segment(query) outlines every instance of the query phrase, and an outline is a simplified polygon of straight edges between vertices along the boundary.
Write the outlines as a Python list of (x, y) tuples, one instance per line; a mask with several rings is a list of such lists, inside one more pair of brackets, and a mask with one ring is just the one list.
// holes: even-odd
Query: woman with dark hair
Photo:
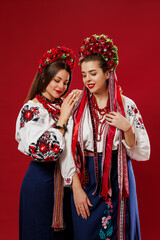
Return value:
[(117, 49), (113, 44), (112, 40), (104, 35), (94, 35), (84, 40), (83, 45), (80, 49), (80, 63), (83, 80), (85, 86), (82, 96), (78, 102), (73, 113), (73, 119), (72, 156), (69, 150), (69, 143), (67, 149), (67, 153), (62, 155), (62, 162), (68, 162), (68, 166), (73, 166), (64, 171), (62, 166), (62, 174), (66, 185), (72, 183), (73, 194), (72, 199), (72, 212), (74, 231), (74, 240), (96, 240), (100, 239), (111, 240), (137, 240), (141, 239), (139, 221), (137, 200), (135, 182), (131, 159), (142, 161), (149, 159), (150, 153), (150, 146), (148, 136), (139, 111), (134, 102), (125, 96), (121, 95), (115, 73), (116, 66), (118, 65), (118, 60)]
[(74, 67), (75, 57), (71, 49), (63, 47), (57, 47), (46, 52), (41, 59), (36, 76), (33, 82), (26, 100), (27, 101), (20, 111), (16, 125), (16, 139), (19, 143), (18, 148), (22, 153), (29, 155), (32, 159), (23, 181), (20, 196), (20, 208), (19, 223), (20, 227), (19, 236), (19, 240), (54, 240), (73, 239), (72, 225), (70, 203), (70, 194), (69, 189), (64, 189), (64, 201), (63, 198), (63, 183), (60, 171), (59, 160), (65, 146), (64, 136), (70, 123), (68, 120), (72, 110), (81, 92), (76, 90), (67, 96), (64, 101), (61, 97), (67, 92), (71, 81), (71, 71)]

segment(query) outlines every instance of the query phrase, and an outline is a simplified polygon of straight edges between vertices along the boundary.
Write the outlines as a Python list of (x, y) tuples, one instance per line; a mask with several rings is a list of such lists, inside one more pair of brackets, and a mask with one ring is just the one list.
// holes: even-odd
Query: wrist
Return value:
[(79, 179), (79, 177), (77, 173), (73, 176), (72, 185), (72, 190), (75, 191), (81, 188), (82, 188), (81, 183)]
[(66, 124), (60, 125), (58, 125), (57, 123), (53, 125), (53, 127), (60, 130), (64, 130), (65, 133), (67, 131), (67, 127)]
[(132, 128), (132, 125), (129, 125), (131, 126), (127, 126), (129, 127), (125, 129), (127, 130), (124, 130), (124, 134), (125, 133), (129, 132)]
[(61, 116), (60, 116), (57, 123), (59, 125), (63, 125), (63, 124), (67, 125), (68, 119), (68, 118)]

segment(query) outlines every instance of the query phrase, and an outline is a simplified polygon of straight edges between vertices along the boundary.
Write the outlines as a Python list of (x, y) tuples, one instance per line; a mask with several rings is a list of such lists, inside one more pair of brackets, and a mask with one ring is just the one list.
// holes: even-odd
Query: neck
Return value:
[(106, 107), (108, 99), (108, 89), (105, 89), (107, 90), (102, 93), (99, 93), (93, 94), (96, 99), (98, 107), (101, 108), (102, 108)]
[(56, 99), (50, 95), (47, 91), (43, 91), (45, 92), (42, 92), (43, 96), (50, 100), (50, 101), (54, 101)]

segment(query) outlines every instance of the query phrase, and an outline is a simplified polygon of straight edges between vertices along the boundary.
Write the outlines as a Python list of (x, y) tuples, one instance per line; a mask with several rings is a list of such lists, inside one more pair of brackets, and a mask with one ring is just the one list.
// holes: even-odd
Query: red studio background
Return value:
[[(104, 0), (80, 0), (82, 1), (68, 0), (6, 0), (0, 2), (0, 14), (1, 32), (0, 45), (1, 89), (0, 100), (1, 104), (0, 145), (1, 166), (0, 183), (1, 190), (0, 203), (0, 239), (5, 240), (14, 240), (18, 239), (18, 226), (19, 194), (22, 180), (30, 162), (30, 157), (25, 156), (17, 150), (17, 144), (15, 141), (15, 124), (18, 113), (23, 104), (26, 95), (36, 72), (40, 57), (47, 50), (58, 45), (64, 45), (72, 48), (78, 57), (78, 50), (84, 38), (93, 34), (106, 34), (114, 40), (114, 44), (118, 46), (120, 63), (117, 69), (117, 75), (124, 94), (134, 100), (139, 108), (143, 117), (150, 138), (151, 146), (151, 156), (149, 161), (143, 162), (133, 161), (133, 165), (136, 179), (139, 206), (142, 240), (160, 239), (159, 222), (160, 211), (159, 202), (160, 193), (158, 189), (160, 164), (159, 157), (159, 98), (160, 81), (158, 73), (160, 52), (159, 50), (160, 34), (159, 28), (160, 20), (159, 16), (160, 6), (160, 0), (116, 0), (112, 1)], [(77, 65), (74, 71), (72, 84), (70, 89), (78, 88), (82, 89), (83, 86), (79, 67)]]

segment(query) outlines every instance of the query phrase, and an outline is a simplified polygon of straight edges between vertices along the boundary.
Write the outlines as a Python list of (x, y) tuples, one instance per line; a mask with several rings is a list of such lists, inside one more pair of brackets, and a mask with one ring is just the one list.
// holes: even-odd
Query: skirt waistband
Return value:
[[(88, 156), (94, 156), (94, 152), (90, 151), (85, 149), (84, 152), (85, 157)], [(118, 152), (118, 150), (112, 150), (112, 154), (117, 154)], [(100, 152), (99, 151), (98, 156), (102, 156), (102, 152)]]

